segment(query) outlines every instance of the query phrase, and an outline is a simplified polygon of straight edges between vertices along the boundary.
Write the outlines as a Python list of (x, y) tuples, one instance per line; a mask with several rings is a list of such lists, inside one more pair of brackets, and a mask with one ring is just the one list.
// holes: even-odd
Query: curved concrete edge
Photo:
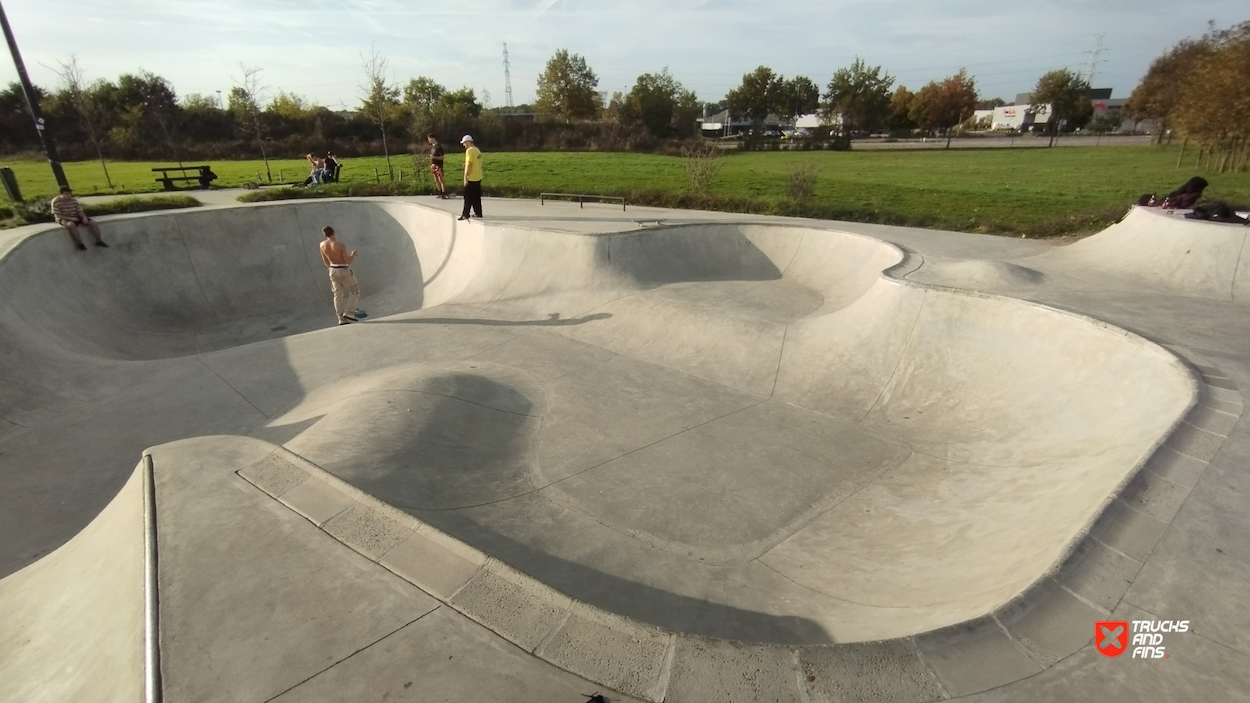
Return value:
[[(1193, 378), (1196, 402), (1107, 504), (1097, 520), (1074, 539), (1066, 558), (1027, 590), (991, 614), (942, 629), (893, 640), (842, 644), (789, 646), (718, 640), (669, 631), (620, 616), (574, 599), (350, 485), (281, 446), (264, 460), (238, 470), (239, 475), (337, 540), (540, 659), (622, 693), (656, 702), (690, 699), (692, 693), (732, 700), (776, 699), (782, 701), (861, 699), (924, 702), (963, 696), (1010, 684), (1041, 672), (1090, 644), (1093, 623), (1112, 613), (1243, 410), (1239, 392), (1207, 383), (1225, 378), (1187, 350), (1168, 350), (1138, 338), (1176, 361)], [(1175, 357), (1177, 353), (1193, 360), (1193, 368)]]
[(139, 469), (142, 473), (144, 541), (144, 703), (160, 703), (163, 699), (161, 675), (159, 639), (160, 632), (159, 611), (159, 579), (156, 495), (153, 460), (150, 454), (144, 453)]
[(144, 614), (143, 466), (142, 462), (110, 503), (83, 530), (51, 554), (0, 581), (0, 700), (29, 702), (50, 701), (138, 701), (144, 697)]

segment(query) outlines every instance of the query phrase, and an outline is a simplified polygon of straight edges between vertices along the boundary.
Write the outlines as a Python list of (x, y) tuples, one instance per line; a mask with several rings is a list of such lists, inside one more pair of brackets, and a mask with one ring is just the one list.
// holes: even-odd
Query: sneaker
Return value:
[(347, 325), (358, 321), (355, 319), (345, 315), (339, 317), (338, 322), (338, 326)]
[[(469, 217), (467, 216), (461, 216), (456, 219), (459, 221), (465, 221), (469, 219)], [(81, 247), (84, 248), (85, 250), (85, 247)]]
[(80, 250), (86, 250), (87, 246), (84, 244), (80, 242), (76, 242), (75, 244), (77, 249)]
[(109, 248), (109, 245), (104, 242), (105, 241), (100, 240), (96, 240), (95, 242), (95, 246), (105, 248)]
[(368, 317), (368, 313), (358, 308), (357, 308), (352, 316), (358, 320), (363, 319)]
[(341, 318), (350, 322), (357, 322), (359, 321), (358, 317), (351, 315), (343, 314)]

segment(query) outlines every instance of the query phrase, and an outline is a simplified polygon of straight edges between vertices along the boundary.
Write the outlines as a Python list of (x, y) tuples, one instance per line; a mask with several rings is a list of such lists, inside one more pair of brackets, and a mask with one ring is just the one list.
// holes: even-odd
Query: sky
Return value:
[[(533, 101), (538, 76), (553, 53), (562, 48), (583, 56), (599, 78), (599, 90), (627, 92), (639, 74), (666, 69), (704, 101), (718, 101), (756, 66), (765, 65), (784, 76), (805, 75), (824, 88), (835, 71), (860, 57), (914, 90), (966, 67), (983, 98), (1011, 99), (1030, 90), (1042, 73), (1062, 67), (1087, 74), (1101, 35), (1094, 85), (1113, 88), (1113, 97), (1127, 97), (1156, 57), (1183, 38), (1201, 36), (1210, 20), (1222, 28), (1250, 19), (1246, 0), (1191, 0), (1181, 5), (1172, 0), (1036, 0), (1032, 3), (959, 0), (910, 0), (750, 2), (743, 0), (483, 0), (430, 2), (426, 0), (1, 0), (32, 80), (41, 87), (56, 87), (58, 65), (74, 55), (89, 81), (147, 69), (168, 79), (179, 94), (225, 95), (242, 77), (241, 65), (262, 69), (261, 82), (272, 93), (286, 91), (334, 109), (353, 109), (359, 102), (363, 56), (375, 51), (387, 59), (390, 78), (398, 85), (424, 75), (450, 88), (471, 87), (492, 106), (506, 105), (503, 48), (507, 44), (514, 106)], [(0, 81), (7, 84), (18, 76), (11, 62), (0, 58)]]

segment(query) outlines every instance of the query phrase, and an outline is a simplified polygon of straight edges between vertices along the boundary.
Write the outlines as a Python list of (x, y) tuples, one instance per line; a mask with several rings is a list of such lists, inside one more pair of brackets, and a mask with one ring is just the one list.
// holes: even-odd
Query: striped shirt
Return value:
[(73, 196), (67, 195), (59, 195), (51, 201), (51, 209), (55, 219), (59, 221), (77, 221), (82, 219), (86, 219), (85, 213), (79, 203)]

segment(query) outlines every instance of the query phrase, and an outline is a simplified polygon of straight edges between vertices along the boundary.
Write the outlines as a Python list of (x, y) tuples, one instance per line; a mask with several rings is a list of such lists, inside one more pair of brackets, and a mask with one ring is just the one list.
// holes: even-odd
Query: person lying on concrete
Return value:
[(78, 250), (88, 249), (82, 242), (78, 229), (78, 225), (86, 225), (92, 233), (95, 239), (95, 246), (105, 248), (109, 247), (102, 239), (98, 223), (87, 216), (81, 205), (73, 195), (70, 186), (62, 186), (57, 197), (51, 201), (50, 206), (55, 221), (66, 228)]
[(1166, 209), (1188, 209), (1193, 207), (1201, 197), (1208, 183), (1205, 179), (1195, 176), (1189, 180), (1179, 188), (1165, 196), (1161, 208)]
[(339, 326), (359, 321), (363, 314), (358, 307), (360, 296), (359, 287), (350, 266), (358, 254), (356, 250), (348, 251), (344, 245), (336, 239), (335, 229), (327, 225), (322, 231), (325, 238), (320, 245), (320, 252), (323, 263), (328, 269), (334, 306)]

